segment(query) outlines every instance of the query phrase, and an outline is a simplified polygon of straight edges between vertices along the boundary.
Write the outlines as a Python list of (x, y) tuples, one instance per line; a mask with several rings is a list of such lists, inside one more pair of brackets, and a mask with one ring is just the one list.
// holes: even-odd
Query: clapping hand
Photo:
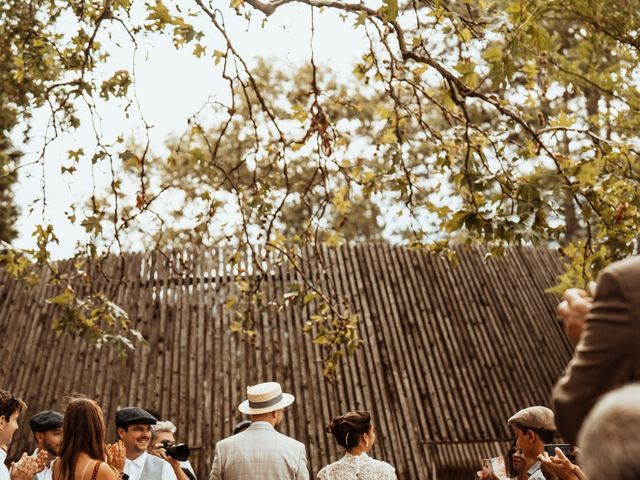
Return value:
[(37, 453), (39, 454), (35, 457), (30, 456), (26, 453), (24, 453), (18, 462), (12, 464), (11, 471), (11, 480), (31, 480), (34, 475), (42, 471), (46, 467), (46, 463), (48, 459), (48, 455), (47, 452), (42, 450)]
[(112, 444), (108, 444), (106, 447), (107, 459), (107, 463), (119, 473), (123, 471), (125, 463), (126, 454), (126, 450), (123, 442), (120, 440)]
[(546, 451), (545, 453), (538, 455), (538, 459), (541, 463), (543, 470), (551, 472), (561, 480), (582, 480), (584, 477), (578, 466), (571, 463), (569, 459), (565, 456), (561, 449), (557, 448), (555, 450), (556, 456), (550, 457)]

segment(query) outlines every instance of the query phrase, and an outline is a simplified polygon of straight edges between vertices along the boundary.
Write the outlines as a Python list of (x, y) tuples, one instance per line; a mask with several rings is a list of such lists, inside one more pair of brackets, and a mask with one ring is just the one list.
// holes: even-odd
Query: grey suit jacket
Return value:
[(631, 381), (640, 380), (640, 256), (635, 256), (613, 264), (603, 270), (598, 280), (593, 307), (586, 319), (585, 328), (574, 354), (564, 374), (557, 383), (552, 393), (552, 402), (558, 429), (566, 441), (575, 444), (578, 433), (583, 421), (599, 397), (606, 392)]
[(305, 446), (301, 443), (276, 431), (271, 425), (265, 422), (256, 422), (249, 426), (245, 431), (222, 440), (217, 443), (215, 449), (215, 455), (209, 480), (278, 480), (282, 479), (303, 480), (309, 480)]

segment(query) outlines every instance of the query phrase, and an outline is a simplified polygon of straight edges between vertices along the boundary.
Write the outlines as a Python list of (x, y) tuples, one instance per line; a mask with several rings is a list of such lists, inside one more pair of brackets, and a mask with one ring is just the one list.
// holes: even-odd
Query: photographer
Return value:
[(152, 427), (152, 435), (149, 450), (150, 453), (166, 460), (172, 467), (178, 480), (197, 480), (197, 479), (188, 458), (190, 452), (188, 446), (184, 444), (176, 444), (175, 439), (176, 426), (172, 422), (168, 421), (160, 421)]

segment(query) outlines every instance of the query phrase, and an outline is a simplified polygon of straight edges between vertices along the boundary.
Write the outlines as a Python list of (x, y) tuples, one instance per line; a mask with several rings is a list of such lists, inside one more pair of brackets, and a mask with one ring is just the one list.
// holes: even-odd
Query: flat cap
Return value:
[(56, 411), (46, 410), (37, 413), (30, 418), (29, 424), (33, 433), (40, 432), (44, 432), (50, 430), (57, 429), (62, 427), (63, 419), (64, 418), (62, 414)]
[(126, 407), (117, 411), (115, 417), (116, 427), (126, 427), (133, 424), (144, 424), (153, 425), (157, 423), (157, 419), (145, 410), (137, 407)]
[(531, 428), (540, 430), (555, 431), (556, 429), (554, 418), (554, 414), (552, 410), (546, 407), (540, 406), (533, 406), (521, 410), (514, 415), (508, 420), (508, 424), (511, 425)]

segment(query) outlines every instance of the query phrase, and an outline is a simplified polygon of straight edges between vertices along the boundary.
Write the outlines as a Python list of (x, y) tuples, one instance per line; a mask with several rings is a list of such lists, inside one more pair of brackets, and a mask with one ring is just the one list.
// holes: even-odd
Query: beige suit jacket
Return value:
[(573, 356), (564, 374), (557, 383), (552, 393), (552, 402), (556, 417), (556, 423), (559, 431), (566, 441), (575, 444), (581, 424), (594, 404), (602, 394), (631, 381), (640, 380), (640, 256), (635, 256), (613, 264), (606, 268), (599, 277), (593, 306), (586, 320), (584, 331)]
[(282, 479), (303, 480), (309, 480), (305, 446), (301, 443), (276, 431), (271, 425), (265, 422), (256, 422), (249, 426), (245, 431), (222, 440), (216, 444), (214, 459), (210, 476), (210, 480), (278, 480)]

